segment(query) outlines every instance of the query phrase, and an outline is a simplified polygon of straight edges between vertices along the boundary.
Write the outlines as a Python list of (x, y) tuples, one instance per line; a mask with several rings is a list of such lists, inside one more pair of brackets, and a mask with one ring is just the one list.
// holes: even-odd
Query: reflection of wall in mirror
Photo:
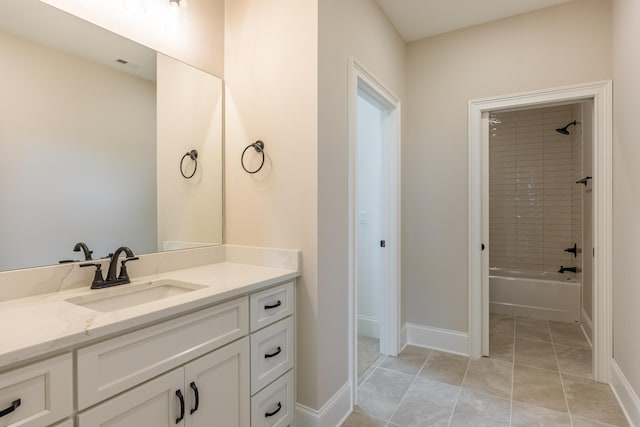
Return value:
[(0, 270), (30, 267), (36, 265), (54, 264), (66, 257), (79, 259), (80, 255), (71, 251), (78, 240), (87, 242), (99, 257), (128, 242), (137, 253), (156, 252), (155, 141), (156, 101), (155, 84), (0, 31), (0, 80), (2, 84), (2, 98), (11, 102), (0, 102), (0, 192), (3, 198), (0, 211)]
[(141, 0), (97, 1), (75, 0), (41, 0), (44, 2), (151, 48), (169, 55), (217, 76), (223, 76), (224, 54), (224, 0), (189, 0), (184, 23), (179, 31), (172, 30), (168, 13), (170, 8), (168, 0)]
[[(188, 248), (205, 244), (222, 244), (222, 133), (220, 128), (222, 120), (222, 85), (219, 79), (159, 53), (157, 60), (158, 102), (157, 180), (158, 196), (158, 247), (164, 250)], [(198, 166), (193, 177), (187, 180), (179, 173), (180, 159), (193, 148), (198, 151)], [(193, 170), (194, 162), (188, 156), (183, 166), (189, 176)]]

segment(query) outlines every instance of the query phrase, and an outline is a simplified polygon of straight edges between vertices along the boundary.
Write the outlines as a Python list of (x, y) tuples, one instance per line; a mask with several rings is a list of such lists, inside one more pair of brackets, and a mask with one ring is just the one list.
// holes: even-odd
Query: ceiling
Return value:
[[(116, 69), (155, 82), (156, 78), (156, 52), (139, 44), (94, 25), (46, 4), (38, 0), (0, 0), (0, 32), (7, 32), (27, 39)], [(122, 59), (129, 61), (124, 65), (116, 61)]]
[(409, 42), (451, 31), (496, 20), (571, 1), (569, 0), (377, 0), (383, 10), (405, 41)]

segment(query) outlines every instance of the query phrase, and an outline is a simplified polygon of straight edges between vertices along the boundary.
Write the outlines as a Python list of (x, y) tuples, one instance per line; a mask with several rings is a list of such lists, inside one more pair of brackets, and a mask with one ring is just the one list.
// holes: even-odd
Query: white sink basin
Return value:
[(96, 291), (92, 294), (70, 298), (66, 300), (67, 302), (101, 312), (110, 312), (150, 302), (168, 298), (197, 290), (205, 286), (172, 280), (156, 280), (139, 284), (123, 285)]

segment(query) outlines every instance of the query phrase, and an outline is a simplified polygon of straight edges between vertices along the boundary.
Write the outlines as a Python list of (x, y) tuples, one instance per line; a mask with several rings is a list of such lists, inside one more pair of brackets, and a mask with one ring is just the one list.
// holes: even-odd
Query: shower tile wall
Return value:
[(574, 120), (577, 109), (569, 105), (539, 109), (492, 113), (490, 117), (490, 207), (490, 267), (539, 271), (558, 271), (561, 266), (576, 266), (579, 259), (564, 251), (576, 242), (576, 235), (581, 233), (582, 205), (575, 200), (578, 194), (575, 176), (581, 174), (581, 151), (576, 152), (581, 140), (572, 141), (578, 133), (575, 125), (569, 128), (573, 136), (558, 134), (555, 130)]
[[(583, 249), (583, 195), (586, 187), (575, 183), (577, 181), (584, 178), (583, 167), (583, 152), (582, 127), (580, 123), (583, 122), (582, 117), (582, 104), (574, 104), (572, 107), (572, 117), (579, 122), (577, 126), (572, 126), (571, 137), (572, 169), (572, 181), (574, 184), (572, 187), (572, 242), (576, 243), (579, 249)], [(578, 253), (577, 257), (573, 258), (571, 266), (576, 266), (582, 269), (582, 253)], [(582, 276), (579, 269), (577, 276), (579, 281), (582, 282)]]

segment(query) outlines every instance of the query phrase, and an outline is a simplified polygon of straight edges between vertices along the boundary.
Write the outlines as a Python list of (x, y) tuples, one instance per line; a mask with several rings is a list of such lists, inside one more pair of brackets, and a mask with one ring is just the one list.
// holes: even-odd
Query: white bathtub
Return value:
[(568, 273), (563, 274), (552, 272), (539, 272), (490, 268), (489, 287), (490, 312), (507, 314), (559, 321), (576, 322), (580, 321), (580, 305), (581, 283), (576, 280), (575, 275)]

